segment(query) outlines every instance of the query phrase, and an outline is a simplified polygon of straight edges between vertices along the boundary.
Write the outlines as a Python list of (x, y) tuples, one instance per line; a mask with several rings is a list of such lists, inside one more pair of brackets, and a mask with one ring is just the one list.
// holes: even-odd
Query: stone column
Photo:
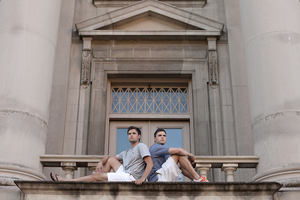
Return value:
[(53, 71), (60, 13), (61, 0), (5, 0), (0, 2), (0, 100), (0, 177), (4, 177), (9, 179), (44, 180), (46, 177), (41, 173), (42, 167), (38, 156), (45, 154), (45, 147), (48, 119), (48, 110), (52, 86)]
[(299, 90), (300, 80), (300, 25), (299, 21), (300, 17), (300, 2), (292, 0), (279, 1), (267, 0), (239, 0), (245, 57), (247, 72), (249, 95), (254, 143), (254, 154), (260, 157), (257, 170), (257, 174), (254, 178), (255, 181), (274, 181), (287, 180), (291, 178), (300, 179), (300, 147), (299, 143), (300, 139), (300, 94)]

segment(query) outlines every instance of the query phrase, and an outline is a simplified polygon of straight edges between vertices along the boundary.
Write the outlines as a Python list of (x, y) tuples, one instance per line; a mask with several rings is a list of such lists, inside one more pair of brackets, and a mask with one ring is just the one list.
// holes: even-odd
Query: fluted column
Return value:
[(292, 179), (300, 179), (300, 147), (299, 143), (300, 139), (300, 94), (299, 90), (300, 80), (299, 76), (300, 72), (300, 58), (299, 54), (300, 50), (300, 2), (292, 0), (279, 1), (267, 0), (239, 0), (243, 36), (245, 59), (246, 63), (251, 113), (252, 127), (254, 142), (254, 154), (260, 157), (257, 170), (257, 174), (254, 178), (255, 181), (276, 181)]
[(48, 119), (48, 110), (52, 86), (52, 81), (57, 37), (60, 13), (61, 0), (4, 0), (0, 2), (0, 96), (0, 177), (16, 179), (37, 180), (41, 180), (46, 179), (41, 172), (42, 166), (39, 160), (39, 156), (45, 154), (45, 147)]

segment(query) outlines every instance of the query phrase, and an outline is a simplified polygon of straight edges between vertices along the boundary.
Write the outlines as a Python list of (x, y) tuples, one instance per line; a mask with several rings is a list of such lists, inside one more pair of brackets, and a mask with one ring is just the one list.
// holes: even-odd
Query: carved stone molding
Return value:
[(82, 37), (83, 43), (82, 59), (81, 74), (81, 84), (86, 87), (89, 86), (90, 80), (90, 69), (91, 57), (92, 39), (91, 37)]
[(217, 59), (218, 59), (217, 55), (217, 51), (209, 51), (209, 69), (210, 81), (210, 85), (212, 88), (216, 88), (218, 85), (218, 63)]
[(90, 61), (91, 51), (83, 51), (82, 54), (82, 60), (81, 77), (81, 84), (83, 85), (87, 85), (88, 87), (90, 80)]
[(0, 187), (4, 185), (16, 185), (12, 182), (15, 180), (22, 180), (39, 181), (43, 181), (47, 179), (42, 173), (34, 169), (33, 169), (19, 165), (11, 164), (2, 162), (1, 164), (0, 162)]
[(217, 38), (215, 37), (209, 37), (207, 38), (208, 44), (208, 58), (209, 76), (209, 82), (211, 87), (213, 88), (217, 88), (218, 84), (218, 56), (216, 46), (216, 42)]
[[(97, 7), (121, 7), (138, 2), (140, 0), (93, 0), (94, 5)], [(207, 0), (160, 0), (161, 2), (168, 3), (174, 6), (181, 7), (192, 7), (190, 6), (197, 7), (204, 7), (207, 2)]]

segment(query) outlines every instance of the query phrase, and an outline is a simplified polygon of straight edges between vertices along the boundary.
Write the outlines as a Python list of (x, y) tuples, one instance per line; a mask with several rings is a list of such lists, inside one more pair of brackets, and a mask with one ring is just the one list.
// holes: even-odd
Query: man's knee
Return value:
[(97, 172), (91, 175), (92, 176), (94, 180), (99, 181), (107, 181), (107, 174), (105, 173)]
[(117, 158), (111, 157), (108, 159), (106, 164), (110, 164), (108, 165), (111, 166), (116, 165), (116, 163), (120, 163), (119, 160), (115, 159)]
[(108, 157), (110, 158), (106, 161), (109, 163), (117, 161), (117, 159), (113, 157)]
[(180, 155), (171, 155), (171, 157), (175, 162), (176, 163), (180, 162), (179, 161)]
[(185, 156), (179, 156), (178, 159), (179, 162), (183, 162), (190, 163), (187, 157)]
[(110, 157), (107, 162), (108, 162), (110, 167), (112, 168), (115, 173), (121, 165), (120, 161), (117, 159), (113, 157)]

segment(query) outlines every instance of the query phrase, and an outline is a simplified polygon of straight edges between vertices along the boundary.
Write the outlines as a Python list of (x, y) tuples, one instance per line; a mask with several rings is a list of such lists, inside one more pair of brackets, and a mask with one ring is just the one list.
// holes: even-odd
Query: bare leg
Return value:
[(181, 167), (183, 174), (192, 180), (195, 179), (196, 179), (196, 180), (200, 178), (200, 177), (196, 172), (189, 161), (186, 157), (187, 156), (174, 155), (170, 156), (174, 159), (175, 163), (176, 163), (180, 162), (179, 163)]
[(192, 175), (188, 173), (188, 171), (181, 167), (179, 168), (182, 170), (182, 174), (187, 177), (191, 180), (193, 180), (194, 179)]
[(103, 173), (97, 172), (97, 173), (87, 176), (79, 177), (81, 178), (71, 179), (66, 179), (62, 177), (58, 176), (54, 176), (57, 174), (53, 173), (52, 174), (52, 178), (53, 176), (54, 180), (61, 181), (106, 181), (108, 180), (107, 175), (107, 173)]
[(108, 181), (107, 172), (110, 172), (112, 168), (115, 173), (119, 168), (121, 165), (121, 163), (116, 159), (112, 157), (110, 157), (107, 161), (103, 167), (102, 172), (97, 172), (91, 175), (78, 178), (74, 179), (66, 179), (62, 177), (58, 176), (54, 176), (57, 174), (53, 173), (52, 172), (52, 177), (54, 180), (61, 181)]
[(107, 173), (111, 171), (112, 168), (115, 173), (119, 168), (121, 165), (121, 163), (116, 158), (112, 157), (110, 157), (107, 161), (103, 167), (102, 172), (103, 173)]

